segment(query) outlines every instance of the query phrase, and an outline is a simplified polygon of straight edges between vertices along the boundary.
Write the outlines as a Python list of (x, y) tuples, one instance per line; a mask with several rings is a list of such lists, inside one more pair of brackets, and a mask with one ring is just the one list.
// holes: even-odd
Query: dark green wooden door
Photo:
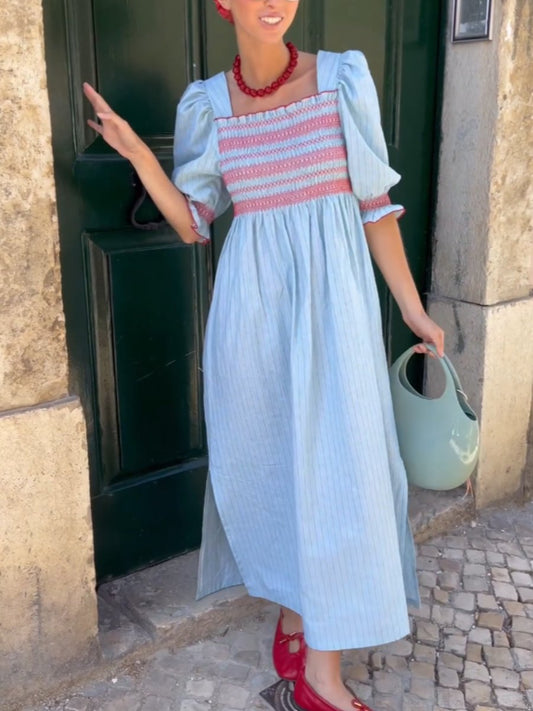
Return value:
[[(89, 107), (82, 100), (81, 81), (90, 80), (153, 148), (169, 174), (171, 169), (172, 137), (176, 103), (188, 82), (228, 67), (235, 51), (231, 28), (219, 19), (210, 0), (44, 0), (48, 74), (52, 113), (65, 308), (71, 368), (71, 388), (81, 396), (87, 418), (97, 576), (99, 580), (117, 576), (196, 547), (200, 540), (201, 514), (207, 464), (207, 453), (202, 407), (201, 353), (203, 332), (218, 254), (231, 216), (222, 217), (215, 226), (213, 244), (209, 248), (182, 245), (167, 227), (148, 232), (132, 225), (131, 208), (138, 194), (130, 164), (113, 153), (85, 125)], [(402, 226), (417, 282), (424, 288), (430, 208), (440, 3), (424, 3), (420, 0), (377, 0), (371, 4), (363, 0), (305, 0), (291, 35), (300, 48), (309, 50), (361, 48), (366, 52), (381, 94), (386, 132), (393, 164), (405, 177), (393, 196), (409, 207)], [(410, 341), (382, 286), (387, 340), (396, 351)], [(136, 215), (137, 224), (158, 221), (152, 205), (147, 200)]]

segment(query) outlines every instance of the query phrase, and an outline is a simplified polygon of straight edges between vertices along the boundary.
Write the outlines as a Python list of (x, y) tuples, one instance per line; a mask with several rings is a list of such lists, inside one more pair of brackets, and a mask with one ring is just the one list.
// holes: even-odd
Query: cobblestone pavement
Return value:
[[(533, 502), (524, 507), (504, 507), (483, 512), (472, 524), (418, 546), (418, 568), (423, 602), (420, 610), (412, 610), (412, 636), (376, 649), (346, 652), (343, 659), (346, 682), (376, 711), (439, 711), (458, 708), (471, 711), (533, 709)], [(270, 709), (258, 692), (276, 681), (270, 662), (270, 646), (278, 609), (270, 605), (263, 616), (237, 629), (229, 629), (223, 635), (181, 650), (160, 650), (147, 659), (139, 659), (117, 675), (73, 691), (68, 699), (58, 700), (27, 711), (226, 711)]]

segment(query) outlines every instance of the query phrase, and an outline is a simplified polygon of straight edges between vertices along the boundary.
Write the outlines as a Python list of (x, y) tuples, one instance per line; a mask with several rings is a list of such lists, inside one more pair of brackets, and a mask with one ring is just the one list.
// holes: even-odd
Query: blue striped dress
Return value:
[(277, 109), (234, 117), (224, 73), (190, 84), (179, 103), (176, 122), (174, 183), (187, 196), (199, 240), (209, 240), (209, 223), (233, 202), (235, 217), (220, 256), (206, 332), (204, 355), (205, 409), (210, 459), (198, 580), (198, 597), (244, 582), (249, 593), (279, 603), (302, 614), (307, 642), (314, 649), (327, 650), (372, 646), (398, 639), (409, 633), (407, 604), (419, 605), (414, 546), (408, 520), (406, 475), (399, 453), (388, 380), (377, 289), (362, 224), (392, 213), (400, 215), (403, 207), (391, 204), (388, 191), (401, 177), (389, 167), (375, 88), (363, 54), (353, 51), (340, 54), (320, 51), (317, 59), (318, 93)]

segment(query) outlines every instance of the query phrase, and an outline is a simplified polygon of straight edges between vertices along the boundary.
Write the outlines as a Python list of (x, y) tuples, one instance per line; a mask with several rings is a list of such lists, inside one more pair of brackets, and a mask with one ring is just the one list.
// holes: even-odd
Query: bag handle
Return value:
[[(478, 419), (468, 402), (468, 398), (462, 387), (459, 377), (453, 365), (450, 360), (445, 354), (441, 357), (438, 356), (436, 348), (433, 344), (425, 343), (426, 348), (436, 355), (445, 373), (446, 383), (445, 391), (437, 400), (451, 396), (453, 392), (462, 409), (467, 416), (472, 419)], [(432, 399), (420, 394), (411, 384), (407, 376), (407, 366), (409, 361), (415, 352), (413, 346), (404, 352), (395, 362), (391, 368), (392, 374), (396, 376), (403, 387), (416, 396), (427, 399)]]

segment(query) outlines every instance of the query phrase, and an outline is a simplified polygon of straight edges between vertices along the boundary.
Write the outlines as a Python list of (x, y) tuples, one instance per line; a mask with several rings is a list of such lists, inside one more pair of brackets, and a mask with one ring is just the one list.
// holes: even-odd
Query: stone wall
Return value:
[(479, 506), (522, 493), (533, 382), (533, 308), (531, 272), (533, 253), (533, 82), (533, 7), (528, 0), (496, 0), (494, 40), (447, 46), (437, 212), (430, 313), (447, 330), (448, 351), (457, 366), (465, 387), (480, 418), (482, 447), (476, 482), (476, 499)]
[(68, 397), (68, 371), (58, 252), (58, 240), (50, 124), (44, 54), (42, 13), (40, 0), (3, 0), (0, 9), (0, 204), (0, 478), (0, 552), (2, 563), (0, 575), (0, 707), (9, 708), (9, 699), (36, 688), (42, 688), (67, 675), (72, 668), (89, 662), (96, 653), (97, 622), (85, 423), (78, 399)]

